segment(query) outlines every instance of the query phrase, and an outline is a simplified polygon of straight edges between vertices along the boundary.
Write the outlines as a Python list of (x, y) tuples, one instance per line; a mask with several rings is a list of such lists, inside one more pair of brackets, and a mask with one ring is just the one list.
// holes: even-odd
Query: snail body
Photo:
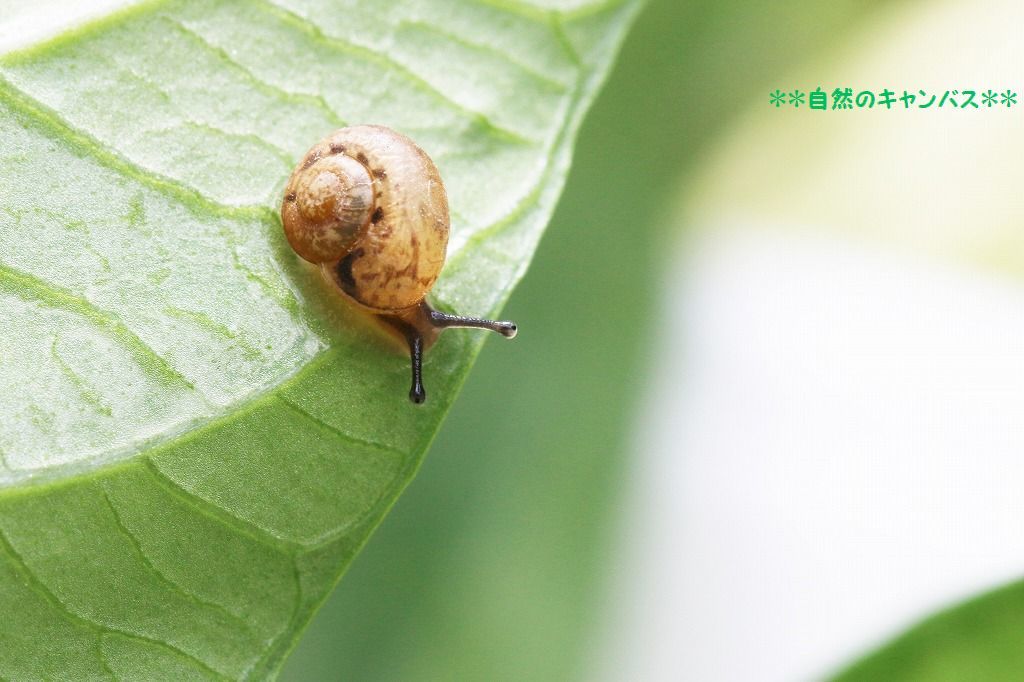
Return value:
[(325, 278), (359, 307), (378, 318), (407, 341), (412, 362), (413, 384), (409, 398), (420, 404), (426, 397), (422, 384), (422, 354), (442, 330), (451, 327), (487, 328), (510, 338), (517, 332), (514, 323), (448, 315), (432, 308), (425, 299), (443, 268), (450, 226), (447, 196), (440, 174), (429, 156), (406, 136), (383, 126), (361, 125), (338, 129), (311, 147), (288, 180), (281, 209), (282, 223), (288, 242), (300, 257), (319, 266)]

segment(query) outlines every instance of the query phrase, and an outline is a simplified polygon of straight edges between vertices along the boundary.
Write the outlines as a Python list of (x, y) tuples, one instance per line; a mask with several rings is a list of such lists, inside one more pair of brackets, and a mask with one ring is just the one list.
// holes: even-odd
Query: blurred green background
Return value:
[(578, 678), (587, 672), (587, 646), (600, 629), (600, 608), (611, 563), (630, 426), (651, 362), (648, 351), (668, 243), (680, 236), (667, 217), (683, 183), (715, 139), (751, 101), (761, 101), (787, 71), (825, 47), (883, 3), (862, 1), (773, 3), (657, 0), (650, 3), (631, 32), (611, 77), (583, 126), (567, 188), (530, 270), (505, 310), (523, 330), (514, 343), (488, 343), (419, 473), (306, 632), (282, 671), (282, 680), (560, 680)]

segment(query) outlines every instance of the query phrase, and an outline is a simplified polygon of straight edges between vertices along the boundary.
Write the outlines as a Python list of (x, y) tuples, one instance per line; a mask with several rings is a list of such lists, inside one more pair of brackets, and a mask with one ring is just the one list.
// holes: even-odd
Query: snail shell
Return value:
[(380, 125), (358, 125), (337, 130), (312, 147), (294, 171), (286, 187), (281, 214), (286, 237), (294, 250), (305, 260), (322, 265), (325, 275), (358, 304), (378, 313), (398, 313), (422, 302), (441, 272), (444, 263), (450, 224), (446, 192), (437, 169), (428, 155), (406, 136)]
[(449, 214), (446, 193), (437, 169), (427, 154), (408, 138), (388, 128), (374, 125), (361, 125), (339, 129), (310, 148), (287, 182), (281, 210), (282, 223), (288, 242), (303, 259), (318, 264), (328, 280), (408, 343), (412, 374), (411, 401), (421, 403), (427, 398), (422, 379), (424, 352), (443, 330), (460, 327), (486, 329), (512, 339), (518, 330), (515, 323), (449, 314), (434, 309), (425, 299), (443, 268), (449, 232)]

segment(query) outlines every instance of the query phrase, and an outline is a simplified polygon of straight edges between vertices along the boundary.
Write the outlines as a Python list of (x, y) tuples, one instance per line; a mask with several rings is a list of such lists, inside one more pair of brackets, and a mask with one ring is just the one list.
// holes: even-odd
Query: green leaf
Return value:
[(835, 678), (835, 682), (852, 682), (882, 680), (897, 682), (951, 682), (1019, 680), (1024, 666), (1024, 583), (1017, 582), (930, 617), (882, 648), (848, 668)]
[(0, 678), (262, 678), (274, 675), (304, 625), (410, 479), (484, 340), (478, 334), (448, 334), (427, 356), (428, 403), (419, 409), (407, 402), (408, 360), (388, 346), (366, 320), (340, 304), (314, 270), (299, 262), (284, 242), (275, 207), (292, 165), (312, 142), (343, 123), (378, 122), (410, 134), (433, 156), (446, 180), (454, 218), (448, 264), (434, 292), (435, 303), (464, 313), (495, 314), (521, 277), (563, 186), (576, 130), (640, 2), (445, 0), (403, 3), (257, 2), (155, 2), (131, 9), (0, 61), (0, 452), (0, 593), (6, 616), (0, 627)]

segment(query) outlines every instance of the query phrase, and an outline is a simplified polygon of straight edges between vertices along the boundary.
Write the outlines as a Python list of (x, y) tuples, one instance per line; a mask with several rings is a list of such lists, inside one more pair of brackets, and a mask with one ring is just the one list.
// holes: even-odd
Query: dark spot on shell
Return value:
[(289, 192), (285, 197), (285, 201), (290, 202), (292, 202), (296, 200), (296, 193), (294, 192)]
[(330, 150), (331, 154), (337, 154), (345, 152), (345, 146), (338, 144), (330, 144)]
[(373, 175), (378, 179), (385, 179), (387, 176), (385, 169), (380, 168), (372, 170)]
[(368, 159), (365, 153), (359, 152), (356, 157), (359, 162), (364, 165), (368, 165)]
[(352, 251), (336, 265), (336, 270), (342, 289), (352, 296), (357, 289), (357, 285), (352, 272), (354, 261), (363, 256), (365, 252), (363, 248), (359, 248)]
[(378, 206), (371, 216), (371, 222), (376, 225), (383, 217), (383, 209)]

